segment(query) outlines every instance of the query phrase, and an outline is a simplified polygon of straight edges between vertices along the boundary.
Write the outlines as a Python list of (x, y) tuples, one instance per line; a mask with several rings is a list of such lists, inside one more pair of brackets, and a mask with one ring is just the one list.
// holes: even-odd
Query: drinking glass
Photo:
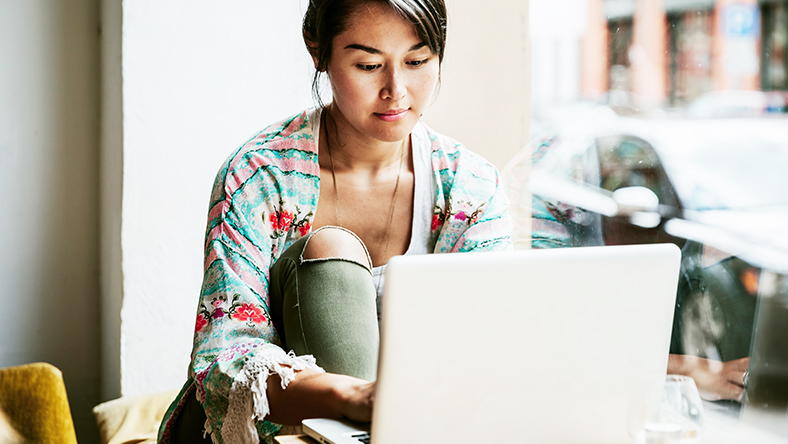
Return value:
[(631, 401), (629, 415), (629, 423), (630, 435), (637, 444), (692, 444), (700, 442), (703, 422), (703, 409), (699, 393), (693, 379), (685, 376), (668, 375), (664, 379), (645, 381)]

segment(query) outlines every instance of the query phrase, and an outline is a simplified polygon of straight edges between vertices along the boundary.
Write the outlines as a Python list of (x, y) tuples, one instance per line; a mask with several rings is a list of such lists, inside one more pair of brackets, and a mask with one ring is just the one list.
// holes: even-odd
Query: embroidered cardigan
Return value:
[[(268, 289), (269, 268), (292, 243), (309, 232), (318, 200), (320, 177), (316, 136), (319, 132), (320, 109), (313, 108), (264, 129), (245, 143), (226, 160), (215, 180), (209, 210), (205, 247), (204, 277), (196, 321), (189, 379), (166, 414), (159, 431), (159, 443), (169, 443), (173, 421), (189, 396), (197, 395), (207, 414), (206, 427), (215, 443), (258, 442), (271, 442), (281, 426), (264, 420), (269, 411), (266, 389), (267, 376), (276, 372), (281, 378), (283, 388), (293, 380), (296, 372), (308, 368), (321, 370), (312, 356), (298, 356), (284, 351), (270, 318)], [(445, 253), (511, 249), (511, 219), (501, 177), (495, 167), (457, 142), (435, 132), (419, 121), (412, 134), (412, 143), (428, 144), (434, 178), (434, 206), (428, 252)]]

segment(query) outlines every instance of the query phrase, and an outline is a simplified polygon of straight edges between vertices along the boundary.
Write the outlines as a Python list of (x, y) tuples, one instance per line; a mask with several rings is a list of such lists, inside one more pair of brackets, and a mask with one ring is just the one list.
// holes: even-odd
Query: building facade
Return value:
[(788, 90), (788, 59), (785, 54), (788, 38), (788, 0), (588, 0), (588, 23), (582, 43), (582, 71), (581, 94), (590, 98), (606, 94), (612, 105), (655, 106), (680, 106), (706, 92), (717, 90), (741, 89), (750, 90)]

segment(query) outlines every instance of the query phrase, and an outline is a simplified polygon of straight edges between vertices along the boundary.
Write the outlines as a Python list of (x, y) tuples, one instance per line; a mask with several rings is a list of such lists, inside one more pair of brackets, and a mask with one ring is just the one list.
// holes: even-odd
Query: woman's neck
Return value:
[(321, 126), (322, 138), (320, 144), (328, 150), (333, 159), (334, 167), (337, 171), (347, 170), (376, 172), (399, 164), (404, 149), (408, 148), (409, 135), (403, 140), (391, 142), (385, 142), (364, 135), (352, 129), (347, 121), (338, 113), (332, 112), (330, 104), (323, 111), (324, 115)]

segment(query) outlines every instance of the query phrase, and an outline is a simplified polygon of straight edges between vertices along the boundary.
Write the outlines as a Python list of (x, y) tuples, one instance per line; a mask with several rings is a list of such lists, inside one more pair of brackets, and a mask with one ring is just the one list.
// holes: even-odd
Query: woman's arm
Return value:
[(745, 358), (724, 362), (687, 355), (670, 354), (668, 364), (668, 373), (693, 377), (701, 395), (704, 399), (712, 401), (726, 399), (741, 401), (744, 391), (744, 374), (749, 365), (749, 358)]
[[(301, 130), (309, 127), (306, 115), (301, 115), (271, 126), (257, 135), (227, 159), (217, 175), (213, 188), (206, 232), (204, 275), (196, 324), (190, 372), (215, 442), (233, 442), (256, 441), (257, 435), (268, 440), (280, 427), (267, 419), (271, 406), (267, 397), (269, 376), (276, 373), (276, 383), (269, 385), (280, 387), (303, 377), (305, 371), (317, 373), (321, 371), (311, 356), (297, 356), (282, 349), (271, 315), (268, 278), (271, 265), (287, 246), (288, 240), (307, 233), (317, 193), (315, 176), (307, 173), (319, 166), (307, 133)], [(302, 158), (298, 163), (290, 161), (291, 156)]]
[(280, 377), (275, 374), (268, 377), (267, 393), (271, 410), (266, 419), (276, 423), (288, 425), (299, 425), (303, 419), (323, 417), (334, 418), (345, 417), (358, 422), (370, 422), (375, 390), (375, 382), (370, 382), (349, 376), (319, 372), (307, 369), (297, 373), (295, 379), (289, 383), (286, 390), (282, 389)]

